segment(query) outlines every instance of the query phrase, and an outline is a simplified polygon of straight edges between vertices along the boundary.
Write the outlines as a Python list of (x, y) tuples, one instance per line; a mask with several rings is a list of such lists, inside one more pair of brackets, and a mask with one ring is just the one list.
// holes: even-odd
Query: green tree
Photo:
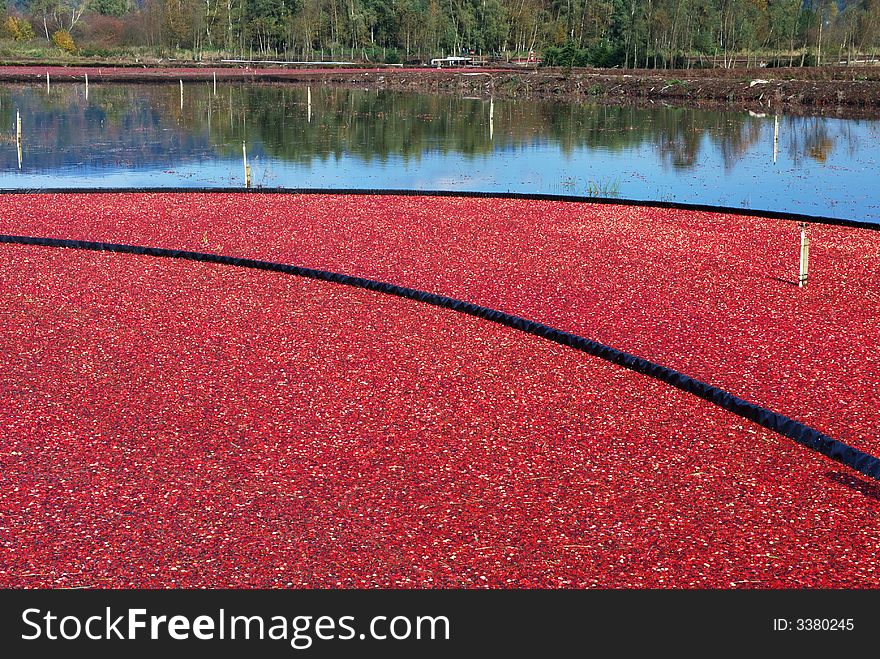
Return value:
[(103, 15), (118, 16), (122, 16), (130, 10), (130, 4), (129, 0), (91, 0), (89, 7), (94, 11)]

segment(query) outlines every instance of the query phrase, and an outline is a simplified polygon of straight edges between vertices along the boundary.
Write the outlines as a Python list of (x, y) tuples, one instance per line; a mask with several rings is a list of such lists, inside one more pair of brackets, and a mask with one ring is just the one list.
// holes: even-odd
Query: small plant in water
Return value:
[(594, 197), (618, 197), (620, 185), (618, 179), (603, 181), (585, 181), (585, 187), (586, 195)]
[(253, 186), (256, 188), (261, 188), (270, 187), (271, 181), (275, 176), (271, 166), (271, 161), (263, 167), (263, 169), (259, 181), (254, 180)]

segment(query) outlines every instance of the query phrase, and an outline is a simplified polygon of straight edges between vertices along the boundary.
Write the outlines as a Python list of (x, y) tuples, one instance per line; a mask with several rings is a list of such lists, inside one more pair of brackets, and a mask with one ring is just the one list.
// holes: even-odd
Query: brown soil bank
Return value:
[(121, 81), (134, 82), (158, 82), (172, 80), (232, 80), (323, 84), (420, 92), (588, 102), (649, 105), (658, 103), (716, 109), (736, 109), (767, 113), (812, 114), (859, 118), (880, 118), (880, 67), (764, 68), (668, 70), (531, 69), (461, 69), (455, 70), (384, 68), (313, 69), (229, 67), (86, 67), (0, 66), (0, 82), (44, 80), (47, 70), (55, 81), (83, 80), (87, 72), (91, 82)]
[(321, 72), (321, 79), (327, 83), (443, 93), (580, 102), (647, 105), (661, 103), (672, 105), (716, 109), (734, 109), (765, 113), (812, 114), (859, 118), (880, 118), (880, 67), (825, 67), (797, 69), (779, 68), (677, 70), (663, 71), (646, 70), (550, 69), (528, 70), (407, 70), (348, 73)]

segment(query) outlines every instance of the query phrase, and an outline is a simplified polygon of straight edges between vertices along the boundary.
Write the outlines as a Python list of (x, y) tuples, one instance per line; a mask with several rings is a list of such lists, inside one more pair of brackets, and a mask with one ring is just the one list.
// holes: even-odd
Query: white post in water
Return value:
[(246, 188), (251, 188), (251, 180), (250, 182), (251, 175), (250, 168), (247, 161), (246, 144), (245, 140), (242, 142), (243, 154), (243, 164), (244, 168), (245, 184)]
[(48, 69), (46, 72), (46, 79), (47, 93), (51, 92), (50, 91), (50, 77)]
[(310, 87), (307, 87), (307, 120), (309, 124), (311, 121), (312, 107), (311, 92)]
[(18, 168), (21, 169), (22, 165), (22, 127), (20, 115), (19, 111), (17, 109), (16, 116), (16, 140), (17, 146), (18, 164)]
[(493, 138), (494, 128), (494, 98), (490, 96), (489, 118), (490, 140), (494, 139)]
[(773, 154), (773, 161), (775, 165), (777, 158), (778, 150), (779, 128), (778, 115), (774, 115), (774, 131)]
[(89, 94), (89, 84), (88, 75), (86, 72), (85, 77), (85, 97), (87, 101)]
[(808, 279), (809, 242), (809, 237), (806, 231), (807, 223), (798, 223), (801, 230), (800, 237), (800, 255), (799, 268), (798, 287), (804, 287), (807, 285)]

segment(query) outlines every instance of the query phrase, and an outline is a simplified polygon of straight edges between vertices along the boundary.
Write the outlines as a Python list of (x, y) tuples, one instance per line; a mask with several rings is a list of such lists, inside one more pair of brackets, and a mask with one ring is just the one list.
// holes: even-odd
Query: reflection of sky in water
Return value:
[[(586, 136), (561, 135), (537, 126), (530, 135), (504, 118), (505, 102), (495, 102), (494, 140), (488, 142), (488, 121), (448, 122), (447, 133), (426, 136), (417, 148), (406, 153), (370, 153), (370, 130), (390, 130), (387, 115), (378, 120), (360, 112), (356, 128), (340, 109), (320, 128), (312, 124), (307, 130), (323, 130), (319, 145), (314, 140), (297, 152), (303, 131), (300, 106), (290, 109), (294, 119), (284, 126), (277, 144), (264, 134), (249, 138), (253, 185), (271, 188), (372, 188), (515, 192), (613, 196), (790, 211), (880, 222), (880, 189), (874, 181), (880, 150), (877, 122), (780, 117), (778, 154), (773, 163), (774, 119), (727, 114), (734, 119), (699, 125), (670, 125), (669, 109), (660, 127), (649, 111), (640, 111), (636, 117), (653, 125), (642, 139), (607, 144)], [(48, 156), (55, 148), (51, 141), (29, 145), (21, 173), (13, 163), (15, 144), (1, 143), (0, 188), (87, 187), (235, 187), (243, 184), (240, 143), (230, 110), (230, 134), (220, 135), (198, 122), (191, 126), (178, 119), (165, 153), (152, 145), (137, 150), (109, 143), (72, 162), (35, 168), (41, 154)], [(466, 110), (480, 118), (483, 101), (457, 99), (449, 104), (449, 112)], [(607, 113), (613, 118), (604, 133), (630, 130), (619, 115), (575, 105), (578, 113)], [(414, 120), (399, 97), (394, 97), (392, 110), (399, 121)], [(60, 147), (64, 152), (90, 149), (69, 135), (70, 142)], [(169, 141), (169, 129), (152, 119), (162, 136), (155, 141)], [(345, 142), (357, 127), (367, 137)], [(138, 139), (152, 141), (156, 136), (144, 130)], [(276, 155), (282, 147), (294, 151), (295, 156)], [(565, 125), (570, 132), (577, 133), (579, 121)], [(566, 106), (557, 106), (561, 114), (570, 111)]]

